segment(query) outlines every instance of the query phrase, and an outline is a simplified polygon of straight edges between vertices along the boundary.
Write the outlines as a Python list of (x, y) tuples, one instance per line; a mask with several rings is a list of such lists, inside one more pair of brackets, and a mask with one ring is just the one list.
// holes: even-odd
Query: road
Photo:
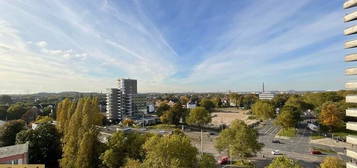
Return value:
[[(277, 139), (276, 134), (279, 132), (280, 128), (274, 125), (272, 121), (266, 121), (264, 125), (258, 128), (259, 135), (259, 142), (264, 143), (265, 146), (262, 150), (260, 155), (258, 155), (259, 164), (258, 167), (263, 167), (270, 162), (270, 160), (277, 156), (271, 154), (271, 150), (279, 150), (282, 154), (288, 156), (286, 157), (292, 158), (298, 161), (303, 167), (310, 168), (314, 168), (319, 165), (323, 158), (329, 155), (337, 155), (335, 154), (312, 155), (309, 153), (312, 147), (318, 147), (326, 149), (331, 149), (335, 151), (340, 152), (344, 149), (333, 148), (325, 146), (313, 144), (310, 144), (310, 136), (311, 132), (306, 128), (306, 123), (301, 122), (298, 129), (296, 137), (294, 137), (287, 139), (279, 139), (280, 144), (276, 143), (272, 143), (272, 139)], [(262, 158), (263, 154), (265, 158)]]

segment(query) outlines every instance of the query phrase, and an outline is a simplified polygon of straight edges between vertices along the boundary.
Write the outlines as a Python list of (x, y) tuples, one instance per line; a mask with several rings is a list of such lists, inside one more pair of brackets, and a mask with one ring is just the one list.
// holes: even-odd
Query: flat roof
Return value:
[(0, 158), (8, 157), (11, 156), (16, 155), (23, 154), (28, 152), (28, 142), (27, 142), (23, 144), (12, 145), (10, 146), (0, 147)]

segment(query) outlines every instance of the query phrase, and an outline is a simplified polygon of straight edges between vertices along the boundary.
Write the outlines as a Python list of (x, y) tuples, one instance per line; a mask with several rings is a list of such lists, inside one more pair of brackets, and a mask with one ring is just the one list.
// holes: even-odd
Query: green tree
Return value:
[(0, 106), (0, 120), (7, 120), (7, 107), (5, 106)]
[(215, 146), (217, 150), (221, 152), (222, 151), (227, 150), (230, 155), (240, 158), (244, 158), (247, 156), (254, 154), (259, 151), (260, 151), (263, 145), (258, 142), (258, 135), (257, 131), (253, 128), (250, 127), (240, 120), (234, 120), (230, 126), (229, 128), (223, 130), (219, 135), (216, 140)]
[(25, 143), (29, 140), (29, 163), (34, 164), (44, 164), (50, 167), (58, 167), (58, 160), (61, 156), (61, 146), (60, 135), (54, 125), (48, 123), (44, 123), (34, 130), (24, 130), (18, 133), (16, 137), (16, 143), (21, 144)]
[(7, 119), (10, 120), (20, 119), (23, 114), (25, 114), (28, 109), (23, 103), (15, 103), (17, 104), (13, 104), (8, 108), (7, 113)]
[(25, 130), (25, 122), (22, 120), (14, 120), (6, 122), (3, 126), (0, 127), (0, 146), (5, 146), (14, 145), (16, 141), (16, 134), (23, 130)]
[(145, 153), (143, 149), (143, 146), (149, 136), (136, 133), (131, 133), (117, 132), (113, 134), (113, 135), (108, 141), (107, 146), (109, 147), (105, 152), (101, 154), (100, 158), (102, 162), (102, 164), (110, 168), (122, 167), (127, 159), (143, 160), (145, 156)]
[(0, 104), (8, 104), (8, 105), (13, 103), (11, 96), (7, 95), (4, 95), (0, 96)]
[(124, 167), (125, 168), (141, 168), (142, 163), (140, 161), (131, 159), (128, 159), (125, 164)]
[(96, 144), (99, 143), (97, 140), (98, 133), (96, 129), (92, 128), (87, 131), (84, 134), (79, 144), (78, 152), (78, 156), (75, 163), (75, 167), (81, 167), (86, 168), (97, 167), (95, 166), (96, 160), (96, 156), (95, 152)]
[(200, 102), (200, 104), (199, 102), (200, 106), (204, 107), (205, 109), (211, 112), (215, 106), (214, 102), (207, 98), (203, 98)]
[(335, 157), (327, 156), (329, 157), (325, 157), (323, 161), (320, 165), (321, 168), (345, 168), (346, 166), (344, 161), (336, 157)]
[(159, 107), (158, 107), (156, 112), (159, 117), (162, 115), (163, 115), (164, 112), (169, 110), (170, 108), (170, 107), (167, 103), (163, 102), (161, 103), (160, 103)]
[(275, 158), (274, 158), (272, 162), (267, 168), (302, 168), (302, 166), (300, 165), (295, 161), (284, 156), (280, 156)]
[[(58, 110), (59, 114), (58, 117), (59, 125), (64, 135), (63, 140), (63, 153), (62, 158), (60, 162), (61, 167), (65, 167), (72, 168), (80, 166), (84, 168), (91, 167), (95, 167), (100, 162), (99, 159), (100, 151), (96, 148), (102, 144), (97, 140), (96, 122), (95, 117), (97, 113), (99, 113), (98, 99), (94, 98), (84, 97), (86, 98), (81, 98), (77, 101), (73, 102), (67, 99), (66, 99), (58, 106)], [(69, 118), (69, 122), (67, 121)]]
[(296, 107), (288, 106), (284, 106), (282, 110), (280, 112), (278, 116), (277, 115), (276, 124), (277, 124), (286, 129), (286, 128), (295, 127), (298, 122), (300, 117), (299, 116), (301, 115), (297, 111)]
[(320, 111), (319, 117), (320, 123), (325, 126), (329, 127), (331, 131), (336, 128), (340, 128), (344, 126), (344, 122), (345, 112), (341, 109), (338, 108), (337, 103), (331, 102), (327, 102), (322, 105), (321, 113)]
[(212, 100), (214, 104), (214, 106), (219, 108), (222, 107), (222, 102), (220, 97), (218, 96), (217, 96), (212, 99)]
[(38, 124), (43, 123), (49, 123), (53, 121), (53, 119), (51, 117), (47, 116), (38, 116), (35, 122), (36, 123), (40, 123)]
[(241, 102), (241, 98), (239, 94), (235, 93), (230, 93), (228, 96), (231, 103), (232, 101), (235, 105), (235, 107), (239, 107), (241, 103), (240, 100)]
[(52, 106), (47, 106), (43, 108), (43, 111), (41, 115), (46, 116), (50, 115), (51, 113), (52, 111), (53, 113), (53, 109)]
[(268, 119), (273, 118), (275, 115), (274, 107), (268, 102), (262, 101), (257, 101), (254, 105), (253, 103), (252, 110), (253, 114), (254, 114), (260, 118), (265, 120)]
[(209, 111), (202, 107), (197, 107), (193, 109), (192, 108), (186, 120), (187, 123), (192, 125), (196, 125), (201, 127), (206, 124), (210, 123), (212, 118), (210, 113), (209, 112)]
[(169, 124), (173, 124), (178, 125), (180, 122), (181, 118), (184, 119), (186, 115), (186, 109), (183, 108), (181, 104), (177, 103), (171, 108), (167, 111), (166, 110), (160, 118), (160, 120), (164, 123)]
[(277, 94), (279, 95), (275, 95), (271, 102), (272, 102), (273, 106), (276, 108), (282, 108), (285, 104), (288, 99), (289, 99), (289, 95), (287, 94)]
[(191, 100), (186, 96), (181, 96), (180, 99), (180, 103), (184, 105), (185, 105)]
[(246, 94), (248, 95), (244, 95), (241, 101), (242, 101), (242, 104), (245, 109), (250, 109), (253, 104), (257, 101), (258, 101), (258, 99), (257, 95), (253, 94)]
[(196, 157), (198, 153), (196, 148), (192, 145), (189, 138), (185, 136), (175, 135), (164, 136), (157, 135), (150, 138), (144, 145), (144, 149), (147, 151), (146, 158), (143, 163), (143, 167), (166, 168), (171, 167), (169, 168), (197, 167), (197, 157)]
[(208, 153), (204, 153), (200, 155), (199, 162), (199, 168), (214, 168), (218, 167), (216, 165), (216, 161), (213, 155)]

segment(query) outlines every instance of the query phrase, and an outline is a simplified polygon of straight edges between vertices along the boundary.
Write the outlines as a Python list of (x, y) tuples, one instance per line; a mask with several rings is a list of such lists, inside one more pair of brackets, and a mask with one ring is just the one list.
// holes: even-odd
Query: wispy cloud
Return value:
[[(308, 0), (292, 1), (271, 0), (257, 1), (230, 1), (226, 3), (210, 1), (135, 1), (91, 0), (84, 3), (80, 1), (24, 1), (15, 0), (11, 1), (0, 1), (0, 11), (5, 14), (0, 16), (0, 77), (7, 80), (0, 83), (0, 87), (4, 90), (22, 91), (28, 90), (32, 92), (73, 90), (86, 91), (98, 91), (115, 86), (115, 79), (119, 77), (138, 78), (140, 91), (196, 91), (255, 90), (263, 80), (274, 85), (270, 89), (317, 89), (331, 89), (342, 88), (340, 84), (331, 82), (331, 80), (342, 80), (338, 73), (343, 69), (343, 64), (336, 63), (344, 52), (342, 48), (343, 13), (339, 3), (321, 0), (313, 1)], [(328, 72), (335, 75), (325, 78), (322, 72)], [(332, 73), (330, 65), (334, 65), (336, 73)], [(332, 84), (325, 85), (328, 81)]]

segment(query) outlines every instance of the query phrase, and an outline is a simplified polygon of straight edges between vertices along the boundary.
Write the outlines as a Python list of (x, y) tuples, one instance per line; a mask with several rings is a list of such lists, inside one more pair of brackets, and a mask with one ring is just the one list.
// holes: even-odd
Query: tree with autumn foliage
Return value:
[(100, 121), (95, 119), (99, 112), (98, 99), (86, 97), (75, 101), (73, 101), (66, 99), (59, 103), (57, 107), (57, 126), (59, 130), (63, 135), (62, 141), (63, 145), (63, 153), (62, 158), (60, 162), (61, 167), (66, 167), (70, 168), (79, 167), (88, 168), (95, 167), (99, 162), (99, 156), (101, 152), (97, 150), (99, 150), (101, 145), (97, 138), (98, 134), (95, 125), (98, 125)]
[(344, 111), (340, 109), (336, 103), (332, 102), (327, 102), (322, 105), (321, 111), (319, 115), (319, 119), (321, 124), (329, 128), (331, 132), (334, 129), (343, 127), (344, 123), (343, 118), (344, 120), (345, 115)]

